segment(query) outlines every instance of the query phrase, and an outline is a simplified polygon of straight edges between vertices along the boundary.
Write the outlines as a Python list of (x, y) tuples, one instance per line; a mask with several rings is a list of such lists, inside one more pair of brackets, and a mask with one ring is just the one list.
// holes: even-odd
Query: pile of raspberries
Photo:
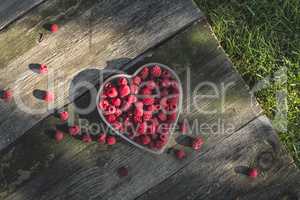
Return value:
[(158, 65), (151, 66), (146, 66), (139, 70), (138, 74), (132, 77), (131, 79), (118, 76), (117, 78), (105, 83), (103, 87), (98, 105), (99, 109), (107, 122), (116, 130), (120, 133), (125, 135), (137, 143), (153, 150), (161, 150), (168, 142), (170, 131), (173, 127), (177, 119), (180, 94), (180, 86), (177, 80), (170, 71)]

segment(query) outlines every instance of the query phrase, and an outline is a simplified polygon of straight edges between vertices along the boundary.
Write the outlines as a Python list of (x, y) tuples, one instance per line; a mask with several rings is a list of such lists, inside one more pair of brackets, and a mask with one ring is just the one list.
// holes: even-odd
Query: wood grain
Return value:
[(23, 15), (31, 9), (43, 2), (46, 0), (1, 0), (0, 5), (0, 30), (1, 30), (7, 26), (9, 24)]
[[(227, 138), (220, 143), (212, 150), (208, 152), (163, 182), (139, 197), (138, 200), (155, 199), (230, 199), (260, 199), (264, 200), (269, 199), (298, 199), (300, 186), (299, 171), (293, 163), (291, 158), (282, 147), (270, 122), (264, 115), (251, 122), (231, 136)], [(252, 179), (247, 177), (246, 173), (249, 167), (256, 167), (261, 171), (261, 175), (256, 179)]]
[[(219, 45), (206, 20), (201, 20), (163, 44), (152, 49), (131, 62), (125, 68), (129, 72), (141, 65), (148, 62), (161, 62), (166, 64), (178, 73), (182, 81), (183, 86), (186, 86), (186, 69), (189, 68), (191, 76), (191, 88), (183, 87), (185, 96), (193, 96), (207, 92), (207, 88), (197, 89), (197, 84), (204, 82), (210, 82), (218, 87), (229, 84), (223, 111), (219, 109), (217, 113), (205, 114), (200, 111), (212, 108), (221, 108), (221, 97), (211, 100), (204, 100), (199, 105), (199, 111), (195, 106), (191, 106), (191, 111), (186, 110), (180, 118), (186, 118), (190, 121), (196, 121), (200, 124), (205, 124), (212, 129), (198, 131), (195, 129), (189, 134), (193, 137), (201, 135), (207, 141), (200, 153), (194, 152), (188, 147), (177, 145), (173, 148), (185, 148), (189, 155), (186, 160), (178, 161), (174, 156), (173, 150), (160, 156), (152, 155), (123, 142), (113, 147), (102, 146), (95, 144), (90, 145), (85, 148), (74, 143), (68, 138), (66, 142), (58, 145), (58, 150), (53, 153), (54, 141), (48, 140), (41, 130), (41, 125), (38, 125), (25, 136), (27, 142), (21, 140), (19, 145), (14, 146), (16, 152), (20, 152), (22, 148), (31, 148), (31, 139), (45, 147), (50, 146), (44, 152), (31, 155), (33, 161), (26, 167), (28, 172), (37, 163), (49, 163), (44, 159), (53, 154), (52, 162), (47, 166), (42, 165), (30, 177), (13, 189), (9, 190), (9, 186), (21, 175), (4, 174), (5, 180), (12, 180), (3, 191), (5, 199), (88, 199), (134, 199), (161, 182), (173, 175), (193, 161), (214, 150), (216, 145), (232, 135), (252, 120), (261, 114), (261, 108), (256, 104), (250, 107), (251, 97), (247, 88), (241, 78), (233, 68), (226, 55)], [(16, 163), (24, 163), (29, 154), (21, 156), (17, 153), (7, 162), (8, 166), (23, 166)], [(126, 166), (129, 170), (129, 176), (120, 180), (115, 171), (121, 166)], [(95, 112), (88, 116), (80, 116), (92, 122), (99, 120), (99, 116)], [(218, 120), (223, 122), (222, 128), (213, 128)], [(86, 102), (88, 97), (84, 95), (78, 101)], [(186, 99), (185, 105), (189, 104)]]
[[(46, 2), (31, 11), (25, 16), (0, 33), (0, 47), (2, 51), (0, 58), (0, 88), (10, 88), (14, 91), (15, 101), (9, 104), (1, 103), (0, 110), (2, 114), (0, 118), (0, 150), (10, 144), (56, 108), (64, 106), (87, 90), (73, 91), (74, 81), (80, 75), (82, 79), (87, 80), (96, 85), (99, 73), (87, 73), (95, 68), (97, 72), (109, 63), (122, 58), (131, 59), (137, 56), (149, 48), (154, 46), (201, 17), (202, 13), (197, 9), (191, 1), (174, 0), (154, 1), (139, 1), (129, 0), (125, 1), (69, 0), (55, 0)], [(54, 103), (48, 104), (36, 97), (37, 90), (52, 90), (56, 96)], [(37, 63), (46, 63), (52, 73), (52, 77), (39, 75), (28, 68)], [(45, 28), (50, 23), (57, 23), (60, 27), (59, 33), (51, 34)], [(40, 113), (30, 113), (22, 108), (20, 101), (31, 109), (41, 109)], [(45, 35), (43, 41), (38, 43), (41, 34)]]

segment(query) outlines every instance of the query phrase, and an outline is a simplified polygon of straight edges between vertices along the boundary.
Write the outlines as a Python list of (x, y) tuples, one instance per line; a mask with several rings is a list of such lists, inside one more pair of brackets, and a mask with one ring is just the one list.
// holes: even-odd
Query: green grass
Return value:
[(249, 85), (251, 86), (268, 76), (274, 77), (275, 72), (286, 67), (287, 69), (287, 84), (272, 82), (271, 86), (256, 93), (256, 96), (265, 113), (269, 118), (274, 119), (276, 111), (276, 95), (277, 91), (287, 89), (288, 119), (288, 129), (279, 133), (281, 140), (292, 155), (296, 163), (300, 166), (300, 66), (300, 0), (199, 0), (195, 0), (200, 9), (207, 15), (215, 33), (227, 53), (232, 60), (235, 66)]

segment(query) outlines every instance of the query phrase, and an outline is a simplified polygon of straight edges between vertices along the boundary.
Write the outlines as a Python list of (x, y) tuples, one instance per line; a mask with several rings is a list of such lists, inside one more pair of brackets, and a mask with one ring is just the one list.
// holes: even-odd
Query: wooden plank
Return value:
[(7, 26), (9, 24), (23, 15), (31, 9), (43, 2), (46, 0), (1, 0), (0, 5), (0, 30), (1, 30)]
[[(9, 87), (15, 92), (15, 100), (20, 100), (9, 104), (1, 103), (0, 130), (0, 150), (7, 146), (51, 112), (54, 108), (61, 107), (73, 100), (74, 95), (80, 95), (82, 91), (72, 91), (71, 87), (79, 77), (97, 84), (99, 70), (105, 68), (107, 64), (122, 58), (132, 59), (146, 50), (164, 40), (194, 21), (200, 18), (202, 14), (191, 1), (174, 0), (157, 1), (136, 1), (132, 0), (124, 1), (106, 1), (88, 0), (84, 1), (74, 0), (56, 0), (48, 1), (34, 9), (23, 18), (15, 23), (7, 30), (0, 33), (0, 47), (2, 51), (0, 58), (0, 85), (3, 89)], [(36, 93), (40, 90), (48, 90), (53, 91), (56, 95), (54, 104), (48, 104), (37, 98)], [(46, 63), (52, 72), (50, 76), (42, 76), (29, 69), (34, 63)], [(59, 23), (60, 31), (51, 35), (44, 27), (51, 22)], [(31, 109), (42, 109), (39, 113), (28, 112), (20, 102)], [(40, 34), (44, 34), (43, 41), (39, 43)], [(92, 73), (88, 73), (92, 69), (97, 69)]]
[[(197, 135), (202, 134), (206, 139), (206, 144), (200, 154), (187, 149), (189, 156), (185, 161), (177, 161), (172, 154), (152, 155), (123, 142), (113, 147), (103, 148), (96, 144), (92, 144), (85, 149), (77, 148), (77, 143), (72, 144), (72, 139), (58, 145), (58, 152), (54, 154), (53, 162), (49, 166), (43, 167), (17, 187), (9, 191), (9, 182), (4, 190), (6, 199), (43, 199), (62, 198), (84, 199), (88, 198), (115, 199), (131, 199), (135, 198), (172, 175), (199, 157), (214, 149), (215, 145), (227, 138), (250, 121), (261, 114), (261, 109), (256, 103), (250, 108), (251, 97), (241, 78), (232, 67), (224, 51), (220, 47), (207, 22), (203, 19), (187, 29), (161, 45), (151, 50), (130, 63), (131, 69), (148, 62), (162, 62), (177, 71), (182, 81), (185, 98), (188, 94), (192, 96), (207, 91), (207, 87), (197, 90), (197, 83), (209, 81), (218, 86), (222, 84), (229, 85), (223, 113), (221, 109), (221, 97), (211, 101), (206, 100), (199, 104), (199, 109), (218, 108), (218, 112), (210, 114), (204, 114), (191, 105), (191, 111), (186, 110), (181, 117), (197, 121), (208, 126), (212, 126), (219, 121), (223, 122), (222, 128), (212, 128), (206, 131), (198, 132), (194, 129), (192, 134)], [(42, 157), (39, 153), (31, 155), (33, 162), (26, 168), (29, 172), (36, 162), (46, 164), (45, 157), (53, 152), (52, 148), (54, 141), (44, 141), (46, 136), (42, 133), (41, 126), (37, 126), (35, 130), (29, 131), (36, 134), (27, 134), (27, 144), (20, 140), (20, 145), (14, 145), (15, 151), (22, 148), (31, 148), (30, 138), (44, 147), (51, 146)], [(21, 156), (16, 153), (7, 165), (14, 166), (21, 166), (17, 163), (24, 163), (28, 155)], [(116, 173), (116, 169), (123, 165), (129, 167), (130, 175), (121, 180)], [(185, 73), (188, 67), (191, 75), (191, 88), (186, 87)], [(12, 178), (12, 174), (4, 174), (5, 180), (18, 180), (19, 174)], [(99, 116), (95, 113), (88, 117), (80, 116), (95, 122)], [(39, 135), (36, 140), (34, 135)], [(240, 111), (237, 117), (237, 110)]]
[[(139, 197), (138, 200), (155, 199), (230, 199), (284, 199), (285, 196), (292, 197), (287, 199), (298, 199), (300, 196), (300, 185), (299, 172), (292, 160), (282, 147), (275, 131), (269, 121), (265, 116), (261, 116), (248, 124), (234, 134), (224, 140), (197, 160), (191, 163), (163, 182)], [(249, 167), (257, 167), (261, 172), (261, 176), (256, 179), (249, 178), (245, 173)]]

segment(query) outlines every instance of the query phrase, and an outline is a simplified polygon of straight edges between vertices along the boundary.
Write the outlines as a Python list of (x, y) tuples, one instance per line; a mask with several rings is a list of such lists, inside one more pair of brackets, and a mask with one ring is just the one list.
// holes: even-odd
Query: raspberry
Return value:
[(143, 122), (144, 123), (139, 123), (137, 126), (137, 133), (141, 134), (145, 134), (147, 129), (147, 124)]
[(179, 97), (177, 95), (174, 97), (170, 98), (167, 100), (169, 104), (178, 104), (179, 100)]
[(134, 78), (133, 76), (132, 83), (136, 85), (140, 85), (141, 81), (141, 78), (139, 76), (135, 76)]
[(116, 107), (119, 107), (120, 106), (122, 102), (120, 98), (114, 98), (111, 100), (111, 104)]
[(177, 113), (172, 113), (167, 116), (169, 122), (175, 122), (177, 118)]
[(131, 85), (130, 86), (130, 90), (131, 94), (138, 94), (139, 88), (137, 85), (133, 84)]
[(107, 88), (105, 89), (112, 87), (112, 84), (109, 82), (105, 84), (104, 88)]
[(160, 138), (161, 141), (166, 142), (167, 142), (169, 137), (168, 136), (167, 134), (160, 134), (159, 138)]
[(48, 73), (48, 69), (46, 65), (44, 64), (40, 64), (39, 67), (39, 72), (40, 74), (44, 74)]
[(144, 113), (143, 111), (144, 110), (140, 108), (136, 108), (134, 111), (134, 115), (140, 117), (142, 117)]
[(199, 150), (202, 146), (204, 142), (202, 138), (200, 137), (198, 137), (194, 139), (192, 143), (192, 148), (195, 150)]
[(112, 114), (106, 116), (106, 120), (110, 123), (114, 123), (116, 120), (116, 116)]
[(144, 80), (148, 77), (149, 73), (149, 68), (147, 67), (145, 67), (140, 71), (139, 76), (140, 78)]
[(165, 97), (163, 98), (161, 98), (160, 101), (160, 105), (164, 108), (168, 106), (167, 98)]
[(254, 168), (250, 169), (249, 168), (248, 175), (248, 176), (252, 178), (256, 178), (259, 174), (259, 173), (258, 169)]
[(112, 115), (110, 114), (115, 114), (116, 110), (116, 107), (115, 107), (111, 105), (109, 105), (106, 113), (107, 114)]
[(53, 33), (57, 32), (59, 27), (58, 26), (57, 24), (51, 24), (50, 27), (50, 31)]
[(64, 138), (64, 134), (60, 131), (57, 130), (55, 134), (55, 139), (57, 142), (61, 142)]
[(133, 103), (131, 103), (127, 101), (123, 101), (121, 108), (122, 111), (126, 111), (130, 109), (132, 104)]
[(106, 100), (100, 100), (99, 105), (97, 106), (99, 106), (101, 110), (107, 110), (108, 106), (109, 106), (109, 102)]
[(122, 130), (123, 128), (122, 124), (120, 122), (116, 121), (117, 122), (112, 123), (112, 127), (114, 127), (114, 129), (118, 130)]
[(167, 117), (163, 112), (159, 112), (158, 114), (158, 118), (161, 119), (159, 120), (163, 122), (167, 120)]
[(122, 85), (119, 90), (120, 97), (124, 97), (130, 94), (130, 87), (127, 85)]
[(43, 100), (47, 102), (50, 102), (54, 101), (54, 97), (55, 99), (54, 94), (54, 93), (50, 91), (46, 91), (43, 97)]
[(117, 97), (118, 96), (118, 92), (116, 88), (114, 87), (109, 87), (106, 92), (105, 95), (111, 98)]
[(117, 117), (121, 116), (122, 112), (121, 109), (116, 109), (115, 113), (114, 113), (116, 117)]
[(69, 132), (71, 136), (77, 136), (78, 135), (80, 131), (80, 127), (77, 125), (73, 125), (75, 126), (69, 127)]
[(133, 103), (137, 102), (137, 97), (133, 95), (129, 95), (127, 100), (129, 103)]
[(143, 116), (143, 120), (145, 121), (149, 121), (152, 117), (152, 112), (150, 111), (144, 111)]
[(63, 111), (59, 113), (59, 117), (62, 122), (66, 121), (66, 119), (67, 121), (69, 117), (69, 113), (67, 111)]
[(143, 88), (140, 92), (141, 95), (151, 95), (152, 93), (151, 89), (147, 87), (145, 88)]
[(106, 142), (108, 145), (112, 145), (116, 144), (117, 141), (116, 140), (115, 136), (108, 136), (106, 140)]
[(170, 87), (171, 85), (171, 83), (169, 79), (163, 79), (161, 82), (161, 87), (166, 88)]
[(135, 103), (135, 107), (138, 108), (143, 109), (143, 105), (144, 107), (143, 102), (138, 101), (138, 102)]
[(124, 177), (128, 176), (128, 169), (125, 167), (120, 167), (117, 171), (117, 172), (120, 177)]
[(164, 89), (160, 92), (160, 96), (163, 97), (164, 97), (168, 96), (169, 92), (168, 93), (168, 89), (164, 88), (166, 89)]
[(186, 156), (186, 155), (185, 151), (181, 149), (182, 150), (177, 150), (176, 153), (176, 157), (180, 160), (184, 159)]
[(1, 98), (6, 102), (8, 102), (12, 100), (13, 94), (11, 90), (5, 90), (5, 92), (4, 90)]
[(144, 105), (153, 105), (155, 100), (153, 99), (155, 98), (149, 97), (145, 98), (143, 100)]
[(151, 138), (149, 136), (146, 135), (142, 136), (141, 140), (142, 138), (142, 143), (143, 145), (147, 145), (151, 142)]
[(105, 144), (106, 143), (106, 139), (107, 135), (104, 133), (103, 133), (99, 135), (98, 139), (98, 143), (101, 144)]
[(118, 83), (120, 86), (125, 85), (129, 84), (128, 83), (127, 79), (123, 77), (120, 77), (118, 81)]
[(133, 121), (135, 124), (142, 123), (143, 119), (142, 121), (142, 116), (136, 116), (136, 115), (133, 117)]
[(152, 80), (148, 81), (146, 83), (147, 88), (149, 88), (151, 90), (155, 89), (157, 87), (156, 83)]
[(155, 65), (156, 66), (152, 67), (151, 71), (151, 75), (154, 77), (160, 77), (162, 72), (161, 68), (159, 67), (161, 66)]
[(150, 124), (149, 126), (148, 124), (148, 128), (147, 132), (152, 135), (156, 133), (156, 125), (154, 124)]
[(163, 78), (170, 78), (171, 77), (171, 73), (167, 70), (163, 70), (161, 76)]
[(82, 141), (85, 143), (91, 143), (92, 141), (92, 139), (90, 135), (89, 134), (86, 134), (82, 137)]
[(168, 104), (168, 110), (170, 111), (174, 111), (172, 112), (176, 111), (177, 107), (177, 104), (171, 103)]

